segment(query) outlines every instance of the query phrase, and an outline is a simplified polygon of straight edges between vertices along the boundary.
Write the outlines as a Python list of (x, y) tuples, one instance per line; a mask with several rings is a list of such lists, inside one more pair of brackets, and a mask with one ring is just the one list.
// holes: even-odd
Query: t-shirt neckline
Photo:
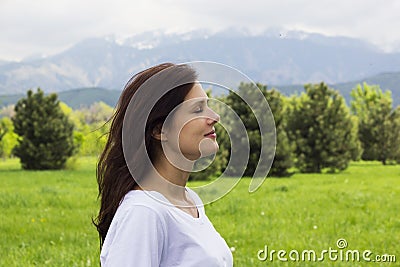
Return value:
[[(199, 217), (194, 217), (190, 214), (184, 211), (172, 203), (161, 193), (157, 191), (153, 190), (131, 190), (134, 191), (141, 191), (146, 194), (153, 198), (154, 198), (158, 201), (164, 202), (164, 204), (166, 204), (185, 216), (195, 221), (199, 221), (203, 219), (203, 217), (201, 213), (199, 208), (201, 205), (201, 203), (197, 203), (195, 198), (193, 197), (191, 192), (185, 188), (186, 191), (189, 195), (191, 199), (194, 203), (197, 210), (198, 216)], [(159, 197), (154, 196), (153, 194), (155, 194), (159, 196)], [(162, 199), (158, 198), (161, 197)]]

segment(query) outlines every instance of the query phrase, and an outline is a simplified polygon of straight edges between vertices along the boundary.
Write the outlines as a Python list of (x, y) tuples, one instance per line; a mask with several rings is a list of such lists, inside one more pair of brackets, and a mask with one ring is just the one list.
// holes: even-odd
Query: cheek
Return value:
[(196, 123), (192, 122), (187, 123), (182, 129), (180, 133), (180, 139), (192, 139), (199, 135), (199, 130), (197, 125), (196, 127)]
[(205, 129), (205, 128), (201, 119), (197, 119), (189, 122), (185, 124), (180, 133), (180, 140), (188, 142), (196, 142), (201, 140), (204, 136), (203, 136)]

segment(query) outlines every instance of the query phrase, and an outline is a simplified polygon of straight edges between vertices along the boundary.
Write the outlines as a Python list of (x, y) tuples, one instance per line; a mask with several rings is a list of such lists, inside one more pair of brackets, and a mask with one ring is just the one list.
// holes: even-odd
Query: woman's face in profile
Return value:
[(199, 83), (196, 83), (186, 96), (183, 103), (179, 105), (172, 119), (171, 127), (165, 131), (169, 142), (163, 144), (170, 146), (168, 150), (172, 149), (175, 152), (182, 153), (184, 157), (190, 160), (195, 160), (201, 157), (208, 156), (217, 152), (219, 148), (216, 137), (214, 125), (219, 121), (220, 117), (207, 105), (208, 98), (202, 87)]

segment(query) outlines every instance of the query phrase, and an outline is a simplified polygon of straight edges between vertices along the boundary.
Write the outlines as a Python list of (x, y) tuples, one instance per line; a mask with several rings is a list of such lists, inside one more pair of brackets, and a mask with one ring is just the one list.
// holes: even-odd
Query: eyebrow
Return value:
[(198, 104), (205, 104), (207, 102), (208, 103), (209, 98), (205, 98), (207, 99), (199, 100), (190, 105), (192, 107)]

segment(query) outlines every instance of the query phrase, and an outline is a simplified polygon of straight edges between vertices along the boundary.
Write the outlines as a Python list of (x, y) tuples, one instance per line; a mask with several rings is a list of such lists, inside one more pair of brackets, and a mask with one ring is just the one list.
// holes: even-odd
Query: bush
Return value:
[(15, 115), (12, 119), (15, 133), (19, 136), (18, 143), (14, 149), (14, 154), (20, 158), (21, 164), (23, 169), (39, 170), (42, 169), (63, 169), (67, 160), (74, 152), (73, 125), (68, 119), (60, 107), (56, 94), (45, 96), (42, 90), (38, 88), (37, 93), (33, 94), (32, 90), (28, 90), (27, 97), (19, 100), (15, 107)]

